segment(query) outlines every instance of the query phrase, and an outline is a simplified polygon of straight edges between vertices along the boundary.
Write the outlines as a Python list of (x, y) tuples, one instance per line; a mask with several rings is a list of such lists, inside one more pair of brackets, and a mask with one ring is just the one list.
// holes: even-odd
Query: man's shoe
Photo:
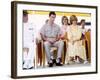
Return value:
[(62, 66), (63, 64), (61, 62), (61, 58), (58, 58), (56, 61), (56, 66)]
[(57, 65), (55, 66), (60, 66), (64, 65), (60, 62), (55, 64)]
[(31, 68), (27, 68), (29, 69), (33, 69), (33, 67), (29, 67)]
[(49, 63), (48, 61), (48, 66), (51, 67), (53, 67), (53, 59), (50, 59)]
[(56, 64), (56, 59), (51, 60), (53, 61), (53, 64)]
[(23, 68), (23, 70), (27, 70), (27, 68)]
[(49, 67), (53, 67), (53, 63), (48, 63), (49, 65)]

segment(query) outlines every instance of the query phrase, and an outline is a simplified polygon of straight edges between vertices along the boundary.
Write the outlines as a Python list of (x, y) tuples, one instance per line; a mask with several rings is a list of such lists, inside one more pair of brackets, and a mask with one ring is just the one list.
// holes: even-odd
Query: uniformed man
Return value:
[(28, 13), (25, 9), (23, 12), (23, 69), (32, 69), (33, 67), (34, 53), (34, 29), (33, 24), (28, 22)]
[[(42, 37), (42, 38), (44, 41), (44, 45), (47, 58), (47, 60), (50, 68), (51, 67), (52, 67), (54, 63), (58, 66), (62, 66), (61, 60), (61, 56), (63, 48), (64, 43), (62, 42), (64, 41), (59, 40), (59, 37), (61, 32), (60, 28), (56, 23), (55, 25), (54, 21), (56, 17), (56, 16), (55, 12), (51, 11), (49, 14), (49, 18), (47, 23), (44, 24), (40, 31), (40, 33)], [(55, 60), (53, 56), (53, 54), (50, 50), (50, 48), (53, 46), (57, 47), (57, 51), (58, 49), (57, 54), (57, 59)]]

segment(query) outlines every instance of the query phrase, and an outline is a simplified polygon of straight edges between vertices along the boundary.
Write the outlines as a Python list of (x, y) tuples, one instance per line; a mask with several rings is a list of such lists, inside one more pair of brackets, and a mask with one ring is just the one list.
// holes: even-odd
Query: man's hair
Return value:
[(55, 15), (57, 14), (53, 11), (52, 10), (49, 14), (49, 18), (51, 15)]
[(27, 16), (28, 14), (27, 10), (24, 10), (23, 12), (23, 16)]

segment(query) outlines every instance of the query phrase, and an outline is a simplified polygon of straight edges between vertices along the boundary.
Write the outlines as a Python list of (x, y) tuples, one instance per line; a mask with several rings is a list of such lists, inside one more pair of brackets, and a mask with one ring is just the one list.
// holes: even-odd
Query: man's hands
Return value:
[(56, 38), (49, 38), (41, 34), (40, 34), (42, 39), (45, 41), (47, 41), (52, 44), (53, 44), (61, 38), (57, 36)]
[(53, 38), (49, 39), (51, 38), (48, 38), (45, 40), (52, 44), (54, 44), (56, 41), (57, 40)]

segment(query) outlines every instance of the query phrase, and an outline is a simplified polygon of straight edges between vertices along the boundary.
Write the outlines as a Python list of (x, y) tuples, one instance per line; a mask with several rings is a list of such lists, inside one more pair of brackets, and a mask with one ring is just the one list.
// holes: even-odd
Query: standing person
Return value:
[[(52, 67), (55, 62), (57, 66), (62, 66), (61, 60), (61, 56), (63, 48), (64, 43), (58, 39), (61, 39), (59, 37), (61, 32), (60, 28), (56, 23), (55, 25), (54, 21), (56, 17), (56, 16), (55, 12), (51, 11), (49, 14), (49, 18), (47, 23), (45, 23), (41, 29), (40, 33), (44, 41), (44, 46), (46, 54), (49, 67)], [(57, 59), (55, 60), (53, 56), (53, 54), (54, 53), (50, 52), (50, 50), (52, 46), (58, 47), (57, 48)]]
[[(87, 55), (86, 55), (88, 59), (88, 50), (89, 50), (88, 47), (88, 42), (87, 42), (85, 34), (91, 29), (86, 29), (85, 26), (85, 19), (81, 19), (80, 26), (82, 30), (82, 37), (81, 38), (85, 40), (86, 48), (86, 53)], [(87, 61), (86, 59), (85, 63), (89, 62)]]
[(87, 29), (85, 29), (85, 19), (82, 19), (80, 23), (80, 26), (82, 30), (82, 34), (84, 37), (85, 33), (86, 31), (87, 33)]
[(62, 34), (61, 35), (61, 39), (66, 39), (67, 37), (68, 24), (68, 18), (66, 16), (62, 16), (62, 25), (61, 30)]
[(33, 24), (28, 22), (28, 13), (25, 9), (23, 12), (23, 69), (32, 69), (33, 67), (34, 53), (34, 39), (35, 41), (34, 36), (34, 28)]
[(86, 58), (86, 53), (85, 46), (82, 45), (82, 39), (81, 41), (82, 32), (81, 28), (77, 25), (77, 17), (75, 15), (71, 15), (73, 16), (70, 16), (70, 24), (71, 24), (68, 30), (68, 44), (67, 53), (69, 56), (69, 60), (74, 61), (80, 63), (81, 62), (85, 62)]

